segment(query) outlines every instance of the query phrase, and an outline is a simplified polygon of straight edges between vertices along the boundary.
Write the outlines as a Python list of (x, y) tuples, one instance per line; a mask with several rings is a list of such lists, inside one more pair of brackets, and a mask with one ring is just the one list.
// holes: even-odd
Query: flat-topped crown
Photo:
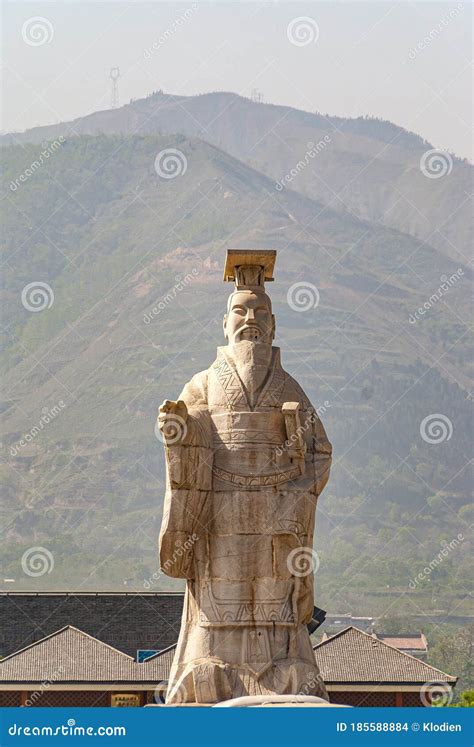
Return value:
[(234, 281), (237, 290), (261, 287), (263, 290), (265, 281), (274, 281), (273, 274), (276, 257), (276, 250), (250, 250), (228, 250), (227, 253), (223, 279), (228, 282)]

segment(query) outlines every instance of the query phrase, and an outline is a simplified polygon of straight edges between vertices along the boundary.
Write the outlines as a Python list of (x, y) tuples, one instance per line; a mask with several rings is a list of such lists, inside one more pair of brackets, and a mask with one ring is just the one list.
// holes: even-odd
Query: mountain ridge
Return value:
[[(192, 374), (209, 366), (222, 341), (222, 318), (229, 289), (221, 282), (224, 253), (229, 246), (279, 249), (276, 280), (271, 289), (284, 368), (296, 377), (316, 407), (324, 406), (323, 422), (334, 445), (334, 466), (329, 487), (319, 502), (317, 545), (325, 570), (320, 593), (332, 607), (372, 601), (393, 575), (410, 578), (424, 559), (424, 549), (413, 540), (420, 532), (429, 549), (465, 524), (467, 514), (468, 370), (458, 371), (467, 351), (468, 271), (418, 323), (410, 324), (409, 315), (438, 288), (441, 275), (454, 275), (460, 265), (426, 242), (333, 208), (293, 190), (276, 191), (272, 179), (204, 140), (173, 135), (103, 136), (72, 137), (13, 193), (8, 184), (34, 157), (34, 143), (2, 149), (4, 213), (6, 351), (11, 363), (4, 380), (2, 439), (6, 456), (4, 509), (6, 573), (16, 578), (22, 549), (37, 543), (52, 549), (56, 572), (37, 581), (43, 585), (120, 586), (125, 578), (138, 591), (157, 568), (156, 547), (164, 488), (163, 450), (153, 431), (155, 409), (164, 398), (175, 397)], [(437, 449), (420, 438), (420, 422), (441, 408), (453, 422), (453, 437)], [(35, 279), (50, 283), (55, 303), (38, 314), (21, 306), (22, 288)], [(170, 147), (186, 156), (187, 170), (172, 179), (161, 178), (155, 168), (156, 155)], [(296, 307), (290, 290), (302, 280), (320, 295), (306, 311)], [(39, 426), (43, 410), (61, 409), (42, 430)], [(458, 559), (462, 584), (467, 576), (463, 546)], [(449, 592), (440, 590), (443, 601), (449, 608)], [(343, 586), (356, 568), (349, 590)], [(19, 442), (34, 431), (26, 446)], [(19, 583), (32, 587), (30, 577)]]
[(358, 217), (389, 226), (431, 243), (456, 261), (465, 263), (471, 255), (472, 229), (468, 201), (472, 188), (472, 166), (450, 154), (441, 154), (446, 174), (439, 179), (422, 172), (421, 159), (434, 147), (419, 136), (391, 123), (374, 119), (329, 117), (275, 104), (258, 103), (234, 94), (218, 92), (184, 97), (157, 93), (116, 109), (92, 113), (74, 120), (72, 133), (67, 131), (70, 123), (36, 128), (20, 134), (2, 136), (0, 143), (23, 142), (79, 134), (166, 134), (171, 136), (177, 133), (206, 140), (277, 181), (290, 173), (325, 136), (331, 140), (293, 177), (287, 187), (339, 209), (355, 213)]
[[(140, 99), (134, 99), (118, 108), (98, 110), (57, 124), (41, 125), (26, 130), (1, 134), (0, 139), (0, 145), (12, 145), (24, 142), (39, 142), (45, 139), (52, 139), (64, 133), (64, 127), (70, 127), (69, 135), (102, 134), (106, 133), (89, 132), (85, 130), (81, 131), (71, 125), (83, 123), (87, 125), (95, 118), (100, 119), (107, 117), (114, 118), (112, 112), (117, 112), (138, 109), (140, 105), (145, 105), (145, 113), (149, 106), (156, 102), (160, 103), (164, 106), (200, 98), (216, 99), (221, 98), (245, 102), (252, 108), (257, 108), (262, 104), (230, 91), (218, 91), (186, 96), (157, 92)], [(365, 126), (369, 127), (371, 122), (377, 122), (381, 129), (387, 130), (387, 135), (395, 130), (406, 137), (406, 143), (416, 147), (421, 145), (433, 148), (432, 144), (413, 131), (409, 131), (402, 127), (390, 121), (375, 117), (365, 117), (349, 118), (298, 109), (295, 107), (267, 102), (264, 107), (295, 114), (302, 118), (309, 118), (308, 121), (317, 121), (321, 124), (329, 120), (340, 123), (349, 128), (364, 130)], [(382, 143), (384, 138), (380, 136)]]

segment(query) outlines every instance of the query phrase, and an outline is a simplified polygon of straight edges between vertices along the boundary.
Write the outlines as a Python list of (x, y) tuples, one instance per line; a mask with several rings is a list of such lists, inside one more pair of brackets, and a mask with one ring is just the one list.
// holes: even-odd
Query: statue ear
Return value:
[(223, 318), (223, 326), (224, 336), (227, 341), (228, 339), (228, 337), (226, 329), (228, 316), (226, 313)]

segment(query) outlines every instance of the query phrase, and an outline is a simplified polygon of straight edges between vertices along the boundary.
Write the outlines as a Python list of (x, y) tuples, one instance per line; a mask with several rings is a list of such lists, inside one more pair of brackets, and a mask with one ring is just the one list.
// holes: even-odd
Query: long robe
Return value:
[[(240, 695), (300, 693), (328, 697), (315, 661), (307, 626), (313, 611), (313, 535), (317, 499), (328, 480), (332, 449), (320, 420), (298, 383), (281, 367), (279, 349), (273, 348), (268, 375), (255, 402), (251, 403), (228, 348), (222, 347), (210, 369), (196, 374), (179, 395), (188, 408), (184, 439), (166, 447), (167, 485), (160, 541), (160, 566), (168, 575), (187, 579), (182, 624), (168, 688), (167, 703), (213, 703)], [(287, 402), (299, 407), (298, 416), (288, 415)]]

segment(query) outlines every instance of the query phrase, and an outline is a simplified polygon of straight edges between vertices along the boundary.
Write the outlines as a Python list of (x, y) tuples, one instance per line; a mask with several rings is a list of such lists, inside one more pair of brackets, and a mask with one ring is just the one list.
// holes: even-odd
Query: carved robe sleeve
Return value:
[(194, 546), (205, 531), (207, 498), (212, 485), (212, 448), (210, 418), (207, 406), (207, 371), (195, 376), (184, 388), (179, 398), (184, 401), (188, 409), (188, 414), (182, 437), (177, 443), (165, 445), (167, 480), (160, 537), (160, 566), (163, 572), (172, 577), (192, 579), (194, 575)]
[(302, 435), (306, 444), (306, 474), (313, 482), (315, 494), (319, 496), (328, 481), (332, 458), (332, 447), (322, 423), (315, 409), (311, 404), (307, 396), (301, 387), (292, 377), (288, 376), (291, 388), (287, 397), (301, 403), (301, 424)]
[(313, 429), (312, 434), (314, 453), (314, 465), (317, 494), (320, 495), (328, 481), (332, 457), (332, 446), (329, 441), (321, 421), (315, 411), (312, 420), (313, 418)]
[[(307, 499), (311, 496), (311, 509), (308, 505), (306, 530), (299, 538), (301, 545), (301, 554), (295, 556), (300, 558), (303, 568), (309, 567), (315, 562), (311, 558), (314, 534), (316, 503), (328, 480), (332, 456), (332, 448), (318, 414), (299, 384), (289, 376), (291, 387), (287, 392), (286, 396), (300, 403), (300, 422), (301, 434), (306, 446), (305, 461), (305, 474), (303, 479), (298, 482), (301, 487), (305, 486)], [(307, 623), (311, 620), (314, 604), (314, 573), (300, 574), (295, 577), (295, 593), (301, 622)]]

